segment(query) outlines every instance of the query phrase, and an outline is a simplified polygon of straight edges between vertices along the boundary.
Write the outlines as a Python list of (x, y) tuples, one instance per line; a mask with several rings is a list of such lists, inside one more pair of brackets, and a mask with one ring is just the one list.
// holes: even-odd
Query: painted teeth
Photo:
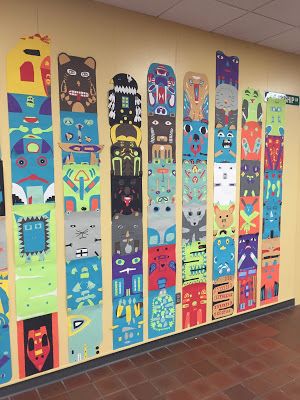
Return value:
[(133, 87), (126, 86), (122, 86), (116, 85), (114, 89), (116, 93), (130, 94), (135, 95), (136, 93), (136, 89)]
[(80, 95), (82, 97), (87, 97), (90, 95), (86, 92), (82, 91), (70, 90), (69, 93), (69, 95), (74, 96)]

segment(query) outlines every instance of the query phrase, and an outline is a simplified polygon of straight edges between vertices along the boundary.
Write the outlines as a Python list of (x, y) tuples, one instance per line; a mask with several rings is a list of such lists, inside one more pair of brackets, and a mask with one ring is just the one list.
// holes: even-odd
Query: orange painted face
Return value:
[(254, 121), (249, 121), (245, 123), (242, 129), (241, 137), (242, 143), (242, 155), (241, 160), (260, 160), (261, 154), (262, 129), (260, 124)]
[(38, 371), (42, 370), (45, 363), (50, 352), (50, 343), (48, 335), (46, 326), (42, 326), (37, 330), (29, 330), (28, 334), (27, 347), (27, 356)]

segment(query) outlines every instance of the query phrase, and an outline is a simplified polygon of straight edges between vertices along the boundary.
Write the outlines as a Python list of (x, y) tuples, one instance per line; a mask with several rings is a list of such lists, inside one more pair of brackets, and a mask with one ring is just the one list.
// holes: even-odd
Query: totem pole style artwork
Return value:
[(260, 224), (260, 179), (261, 157), (262, 131), (262, 119), (263, 115), (262, 106), (262, 96), (258, 90), (252, 88), (248, 88), (243, 92), (242, 105), (241, 153), (240, 188), (239, 221), (238, 260), (238, 285), (237, 294), (238, 298), (237, 311), (242, 312), (250, 310), (256, 307), (257, 287), (258, 244)]
[(207, 279), (206, 266), (206, 225), (207, 203), (207, 164), (208, 142), (208, 124), (209, 90), (207, 77), (203, 74), (192, 72), (186, 72), (183, 83), (183, 148), (182, 171), (182, 194), (183, 198), (182, 207), (182, 323), (183, 330), (206, 322), (206, 283)]
[(213, 297), (212, 318), (216, 319), (232, 315), (234, 308), (234, 286), (235, 264), (235, 242), (236, 220), (235, 215), (236, 203), (236, 163), (237, 141), (238, 95), (238, 82), (239, 60), (237, 56), (227, 56), (221, 51), (217, 51), (216, 56), (216, 92), (215, 115), (214, 166), (214, 221), (213, 234), (214, 238), (213, 245)]
[(269, 98), (267, 101), (265, 139), (264, 174), (263, 215), (262, 248), (261, 282), (260, 297), (261, 305), (273, 303), (278, 301), (279, 287), (280, 246), (281, 218), (282, 194), (283, 156), (283, 149), (285, 130), (285, 99)]
[(51, 100), (50, 41), (48, 37), (37, 34), (20, 39), (15, 48), (10, 51), (7, 57), (7, 94), (9, 117), (9, 128), (12, 187), (14, 245), (14, 260), (16, 279), (16, 308), (18, 324), (18, 334), (19, 372), (21, 378), (58, 367), (58, 340), (57, 323), (53, 322), (51, 326), (45, 322), (46, 316), (49, 321), (57, 321), (57, 278), (54, 175), (53, 142)]
[(112, 234), (112, 292), (113, 314), (113, 349), (118, 349), (144, 341), (143, 340), (144, 309), (143, 306), (143, 262), (142, 258), (143, 244), (142, 209), (142, 152), (140, 147), (142, 138), (141, 125), (141, 97), (138, 91), (138, 85), (135, 79), (129, 74), (119, 73), (112, 78), (112, 88), (108, 93), (108, 102), (111, 146), (110, 150), (111, 158), (111, 190)]
[(10, 328), (9, 315), (8, 280), (7, 256), (6, 245), (6, 224), (5, 209), (4, 186), (3, 163), (2, 159), (0, 150), (0, 385), (9, 382), (12, 376), (11, 365), (10, 335), (9, 332)]
[(64, 200), (64, 226), (67, 296), (66, 303), (68, 319), (68, 348), (69, 362), (80, 362), (99, 355), (103, 337), (102, 304), (102, 261), (100, 212), (101, 214), (100, 191), (100, 156), (103, 146), (99, 145), (97, 111), (96, 72), (96, 60), (90, 56), (85, 58), (59, 53), (58, 59), (61, 141), (59, 145), (62, 152), (63, 186)]
[(176, 81), (173, 69), (167, 65), (154, 63), (150, 65), (147, 77), (148, 131), (148, 275), (149, 289), (148, 296), (149, 300), (148, 319), (149, 323), (148, 330), (148, 338), (155, 338), (175, 331), (175, 315), (176, 309), (175, 302), (176, 280), (176, 235), (175, 214), (176, 174)]

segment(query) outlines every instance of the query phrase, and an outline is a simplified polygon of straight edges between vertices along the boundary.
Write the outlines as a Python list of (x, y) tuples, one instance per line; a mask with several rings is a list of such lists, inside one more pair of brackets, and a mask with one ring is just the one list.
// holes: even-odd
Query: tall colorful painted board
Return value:
[(206, 226), (207, 204), (207, 167), (209, 90), (207, 76), (202, 74), (193, 72), (186, 72), (183, 83), (183, 148), (182, 171), (182, 193), (183, 199), (182, 210), (182, 327), (185, 329), (199, 325), (206, 321), (206, 283), (207, 279), (206, 266)]
[(101, 214), (100, 191), (100, 153), (103, 147), (99, 145), (97, 113), (96, 62), (92, 56), (85, 58), (59, 53), (58, 61), (61, 139), (60, 147), (62, 152), (63, 172), (64, 212), (64, 224), (67, 295), (66, 303), (68, 318), (69, 352), (69, 362), (80, 362), (99, 355), (103, 336), (102, 305), (102, 261), (100, 212)]
[(12, 376), (11, 365), (10, 335), (9, 315), (8, 278), (7, 260), (6, 241), (6, 226), (5, 209), (4, 186), (3, 163), (0, 151), (0, 385), (9, 382)]
[(236, 205), (236, 163), (237, 141), (238, 95), (238, 86), (239, 58), (236, 56), (227, 56), (221, 51), (217, 51), (216, 56), (216, 92), (215, 115), (214, 166), (214, 223), (213, 234), (214, 238), (213, 247), (213, 299), (212, 316), (214, 320), (232, 315), (234, 308), (234, 291), (235, 257)]
[(242, 105), (241, 153), (240, 190), (239, 229), (238, 256), (238, 301), (237, 308), (238, 312), (242, 312), (250, 310), (256, 307), (257, 289), (257, 276), (258, 246), (260, 222), (260, 180), (261, 158), (262, 130), (262, 120), (263, 116), (262, 103), (262, 96), (258, 90), (252, 88), (248, 88), (243, 92)]
[(285, 99), (269, 98), (267, 102), (265, 138), (264, 177), (263, 208), (262, 256), (262, 264), (260, 297), (261, 305), (267, 305), (278, 301), (279, 286), (280, 248), (281, 218), (282, 194), (282, 186), (284, 142), (285, 128)]
[(176, 81), (173, 69), (167, 65), (155, 63), (150, 65), (147, 77), (148, 133), (148, 265), (149, 271), (148, 279), (149, 285), (148, 334), (149, 338), (155, 338), (175, 331), (175, 314), (176, 309), (175, 302), (176, 280), (176, 232), (175, 217), (176, 173)]
[(111, 158), (111, 200), (112, 222), (112, 292), (113, 314), (113, 348), (118, 349), (144, 341), (143, 340), (144, 309), (143, 304), (143, 264), (142, 255), (143, 245), (142, 208), (142, 152), (140, 147), (142, 138), (141, 125), (141, 97), (138, 91), (138, 85), (135, 79), (129, 74), (119, 73), (112, 78), (113, 87), (108, 93), (108, 102), (111, 146), (110, 150)]
[[(46, 315), (56, 315), (58, 306), (57, 301), (57, 276), (56, 253), (55, 215), (54, 167), (51, 99), (50, 38), (37, 34), (20, 39), (15, 48), (10, 51), (7, 57), (7, 94), (9, 117), (10, 152), (11, 160), (14, 244), (16, 281), (16, 307), (18, 326), (25, 325), (34, 320), (34, 327), (43, 326)], [(19, 365), (28, 356), (38, 359), (37, 352), (44, 358), (43, 366), (35, 368), (20, 368), (20, 377), (28, 376), (58, 366), (58, 356), (54, 358), (56, 362), (48, 362), (39, 348), (35, 348), (34, 338), (30, 338), (27, 349), (19, 340)], [(58, 354), (58, 342), (54, 341), (51, 351)], [(57, 337), (57, 323), (53, 328)]]

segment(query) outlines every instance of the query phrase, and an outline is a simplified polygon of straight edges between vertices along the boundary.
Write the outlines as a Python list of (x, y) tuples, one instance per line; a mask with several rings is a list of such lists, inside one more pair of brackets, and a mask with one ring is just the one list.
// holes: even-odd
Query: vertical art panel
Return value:
[(174, 71), (170, 66), (156, 63), (150, 65), (147, 78), (148, 128), (148, 257), (149, 279), (149, 290), (148, 294), (149, 304), (148, 316), (149, 320), (148, 333), (149, 338), (155, 338), (175, 331), (175, 319), (176, 309), (175, 302), (176, 280), (176, 229), (175, 220), (176, 216), (175, 207), (176, 183), (176, 81)]
[(103, 147), (99, 145), (97, 113), (96, 68), (96, 60), (90, 56), (85, 58), (59, 53), (58, 61), (61, 140), (60, 147), (62, 151), (63, 173), (64, 211), (64, 225), (67, 296), (66, 303), (68, 319), (68, 333), (69, 337), (68, 346), (69, 362), (78, 362), (99, 355), (103, 336), (102, 305), (102, 261), (100, 211), (101, 207), (100, 198), (100, 153)]
[(238, 83), (239, 61), (238, 57), (234, 56), (227, 56), (221, 51), (217, 51), (216, 56), (216, 92), (215, 115), (214, 160), (214, 221), (213, 234), (214, 238), (213, 245), (213, 303), (212, 318), (216, 319), (232, 315), (234, 308), (234, 286), (235, 264), (235, 240), (234, 238), (236, 229), (235, 212), (236, 207), (235, 203), (236, 199), (236, 162), (237, 140), (238, 94)]
[(16, 277), (16, 305), (18, 328), (19, 374), (21, 378), (58, 367), (58, 343), (57, 322), (57, 276), (56, 253), (55, 210), (53, 143), (51, 99), (50, 42), (48, 37), (37, 34), (32, 36), (22, 38), (7, 56), (7, 92), (9, 119), (10, 153), (11, 159), (14, 247), (14, 257)]
[(12, 376), (11, 365), (10, 335), (9, 314), (8, 282), (8, 276), (6, 242), (6, 226), (5, 207), (3, 162), (1, 156), (1, 149), (0, 151), (0, 385), (10, 381)]
[(130, 74), (120, 73), (112, 78), (112, 88), (108, 93), (108, 102), (111, 146), (110, 150), (111, 158), (111, 189), (112, 233), (112, 291), (113, 313), (113, 350), (138, 343), (143, 341), (144, 310), (143, 305), (143, 262), (142, 258), (143, 244), (142, 211), (142, 152), (140, 147), (142, 138), (141, 125), (141, 97), (138, 91), (138, 84)]
[(183, 198), (182, 209), (182, 305), (182, 325), (183, 329), (196, 326), (206, 321), (206, 282), (207, 278), (206, 267), (206, 225), (207, 203), (207, 169), (209, 90), (207, 76), (192, 72), (187, 72), (184, 77), (183, 88), (183, 149), (182, 172), (182, 194)]
[(248, 88), (243, 92), (242, 105), (241, 153), (240, 188), (239, 221), (238, 262), (238, 297), (237, 312), (243, 312), (252, 309), (256, 307), (257, 287), (258, 244), (260, 223), (260, 181), (262, 130), (262, 96), (258, 90), (252, 88)]
[(264, 175), (263, 210), (262, 254), (262, 262), (260, 300), (262, 305), (278, 302), (279, 286), (280, 248), (281, 216), (282, 196), (283, 153), (283, 149), (285, 129), (285, 99), (269, 98), (267, 102), (265, 138)]

